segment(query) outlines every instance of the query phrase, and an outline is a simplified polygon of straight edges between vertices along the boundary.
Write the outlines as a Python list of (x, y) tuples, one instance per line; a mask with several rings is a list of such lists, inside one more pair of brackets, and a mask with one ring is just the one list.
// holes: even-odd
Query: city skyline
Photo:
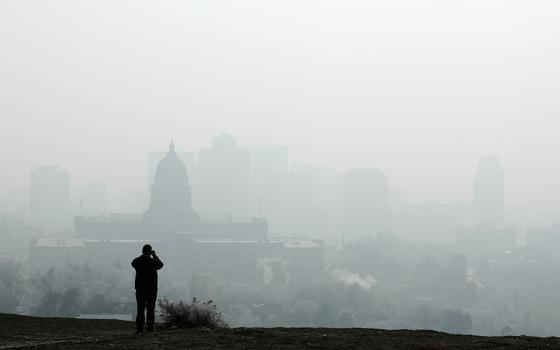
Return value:
[[(88, 179), (81, 183), (76, 181), (71, 175), (70, 188), (71, 199), (75, 214), (80, 201), (84, 199), (79, 198), (82, 187), (93, 184), (109, 187), (106, 191), (107, 212), (119, 212), (138, 211), (149, 201), (149, 191), (142, 188), (129, 187), (127, 192), (119, 188), (112, 188), (101, 182), (95, 182)], [(405, 191), (394, 183), (393, 179), (388, 176), (389, 182), (390, 196), (398, 202), (419, 203), (456, 203), (463, 202), (468, 204), (471, 218), (476, 222), (474, 209), (475, 203), (473, 199), (473, 192), (476, 188), (476, 169), (474, 169), (471, 181), (471, 192), (463, 197), (451, 198), (443, 198), (411, 199)], [(301, 169), (316, 165), (305, 162), (298, 162), (290, 161), (288, 147), (280, 146), (242, 146), (238, 148), (246, 151), (258, 160), (257, 149), (285, 149), (289, 173), (301, 173)], [(153, 175), (155, 161), (166, 153), (162, 151), (149, 151), (145, 157), (144, 169), (149, 169), (143, 178), (141, 171), (129, 180), (129, 184), (142, 179), (149, 184), (149, 177)], [(178, 154), (184, 157), (183, 161), (195, 170), (196, 174), (189, 172), (190, 182), (194, 180), (196, 186), (198, 177), (199, 151), (203, 151), (205, 147), (201, 147), (198, 151), (186, 151), (179, 149)], [(510, 224), (520, 224), (515, 220), (511, 220), (515, 213), (507, 201), (510, 196), (511, 189), (505, 188), (504, 192), (508, 192), (505, 203), (505, 212), (510, 214)], [(366, 167), (358, 167), (340, 171), (332, 167), (327, 166), (323, 168), (333, 171), (340, 178), (348, 171)], [(555, 216), (551, 216), (548, 221), (541, 221), (535, 220), (533, 224), (529, 223), (528, 226), (534, 225), (547, 225), (555, 223)], [(489, 158), (500, 158), (495, 155), (482, 155), (478, 160)], [(126, 202), (141, 205), (135, 208), (127, 207)], [(253, 198), (252, 211), (255, 212), (255, 198)], [(260, 181), (251, 174), (251, 181)], [(25, 194), (28, 198), (29, 194), (26, 191), (22, 191), (20, 195)], [(18, 208), (5, 208), (5, 210), (17, 210)], [(63, 169), (69, 171), (73, 176), (73, 169)], [(27, 203), (25, 199), (22, 205), (26, 207)], [(252, 188), (258, 184), (251, 183)], [(506, 176), (506, 184), (509, 176)], [(120, 199), (114, 200), (120, 195)], [(198, 190), (197, 185), (194, 191)], [(369, 168), (375, 169), (384, 170), (377, 168)]]
[[(134, 208), (126, 207), (121, 211), (110, 210), (105, 186), (98, 184), (86, 184), (70, 197), (66, 192), (66, 208), (72, 203), (73, 210), (68, 212), (65, 222), (70, 222), (70, 216), (94, 216), (114, 213), (150, 217), (155, 213), (181, 211), (188, 207), (195, 212), (182, 214), (180, 220), (192, 221), (191, 215), (199, 216), (204, 221), (249, 221), (255, 218), (266, 218), (272, 233), (278, 235), (317, 237), (324, 239), (355, 239), (381, 232), (393, 232), (415, 241), (451, 242), (455, 228), (488, 226), (498, 228), (509, 226), (523, 227), (510, 220), (503, 208), (504, 192), (504, 175), (497, 156), (481, 156), (477, 175), (473, 179), (472, 201), (446, 202), (410, 202), (391, 189), (391, 182), (379, 168), (355, 168), (339, 173), (330, 168), (314, 166), (306, 163), (294, 163), (290, 170), (287, 165), (287, 149), (275, 147), (253, 147), (239, 149), (235, 138), (224, 134), (214, 138), (212, 147), (200, 150), (202, 165), (192, 152), (180, 152), (172, 141), (166, 153), (149, 152), (147, 156), (148, 177), (153, 176), (155, 169), (178, 169), (180, 175), (156, 180), (141, 200), (136, 199)], [(179, 203), (188, 203), (184, 209)]]

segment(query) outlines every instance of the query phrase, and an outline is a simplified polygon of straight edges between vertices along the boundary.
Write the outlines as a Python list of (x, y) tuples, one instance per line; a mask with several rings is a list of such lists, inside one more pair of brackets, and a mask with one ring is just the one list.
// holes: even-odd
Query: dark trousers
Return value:
[(155, 315), (155, 307), (157, 296), (157, 290), (149, 291), (144, 291), (136, 290), (137, 311), (136, 324), (138, 332), (143, 330), (145, 321), (144, 312), (146, 309), (147, 313), (146, 318), (147, 328), (149, 331), (154, 329)]

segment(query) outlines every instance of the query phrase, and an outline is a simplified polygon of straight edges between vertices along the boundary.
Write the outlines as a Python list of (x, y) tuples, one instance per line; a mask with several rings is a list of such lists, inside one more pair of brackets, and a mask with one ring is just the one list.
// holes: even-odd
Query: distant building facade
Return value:
[(87, 183), (79, 188), (78, 208), (78, 212), (80, 216), (94, 216), (105, 215), (108, 213), (107, 206), (107, 191), (105, 186), (103, 185), (92, 183)]
[(219, 220), (208, 221), (200, 219), (191, 202), (191, 190), (188, 173), (182, 160), (178, 156), (172, 143), (168, 152), (158, 164), (151, 190), (150, 206), (144, 214), (116, 214), (92, 217), (75, 216), (76, 239), (41, 239), (33, 241), (30, 246), (30, 258), (33, 270), (40, 270), (50, 265), (77, 264), (85, 262), (128, 263), (127, 259), (138, 254), (139, 248), (147, 242), (153, 243), (166, 261), (166, 266), (174, 276), (187, 281), (196, 276), (210, 275), (228, 281), (248, 283), (267, 283), (267, 271), (275, 270), (276, 276), (272, 280), (287, 283), (306, 280), (323, 274), (324, 260), (322, 243), (317, 241), (268, 239), (268, 222), (262, 218), (243, 221)]
[[(340, 233), (343, 228), (341, 228), (341, 193), (342, 175), (332, 168), (327, 166), (314, 165), (302, 162), (292, 163), (292, 174), (299, 177), (307, 185), (303, 187), (309, 202), (303, 202), (302, 211), (308, 219), (305, 223), (304, 230), (314, 235), (337, 240), (341, 238)], [(297, 227), (298, 222), (292, 230), (302, 229)], [(291, 206), (287, 202), (285, 206)]]
[(530, 228), (527, 232), (527, 241), (526, 252), (530, 257), (542, 260), (542, 259), (558, 261), (560, 260), (560, 223), (552, 226), (546, 229), (542, 228)]
[(87, 261), (85, 251), (85, 243), (83, 239), (75, 238), (40, 238), (31, 240), (29, 254), (30, 264), (32, 271), (38, 271), (43, 272), (47, 270), (51, 267), (58, 267), (70, 264), (80, 264)]
[[(197, 189), (197, 185), (198, 165), (195, 156), (195, 152), (176, 152), (177, 157), (184, 163), (189, 179), (189, 183), (193, 191)], [(161, 160), (166, 156), (168, 152), (162, 151), (154, 151), (152, 152), (148, 152), (147, 157), (147, 187), (150, 192), (153, 185), (158, 165)], [(195, 196), (194, 191), (192, 195), (193, 204), (196, 205)]]
[(288, 151), (286, 147), (280, 146), (255, 146), (250, 148), (251, 162), (251, 212), (259, 217), (265, 215), (271, 222), (275, 221), (276, 217), (279, 213), (278, 203), (284, 194), (280, 189), (281, 185), (285, 180), (288, 173)]
[(389, 187), (386, 176), (379, 169), (352, 169), (344, 174), (342, 182), (342, 228), (345, 238), (355, 239), (389, 230), (391, 222), (390, 199)]
[(148, 230), (162, 230), (168, 232), (173, 232), (179, 230), (191, 230), (198, 222), (198, 215), (194, 212), (191, 200), (192, 197), (188, 174), (184, 163), (178, 156), (175, 150), (175, 145), (171, 143), (167, 154), (158, 164), (153, 183), (151, 187), (151, 199), (149, 208), (145, 214), (144, 220)]
[(71, 222), (71, 216), (69, 190), (70, 177), (68, 172), (56, 166), (44, 166), (32, 170), (30, 174), (30, 192), (29, 211), (32, 222), (48, 227), (57, 228)]
[(490, 225), (481, 225), (473, 229), (458, 228), (456, 231), (455, 246), (457, 250), (467, 256), (469, 261), (479, 261), (489, 259), (495, 259), (503, 255), (509, 255), (517, 251), (517, 233), (515, 228), (496, 228)]
[(498, 157), (494, 156), (483, 156), (480, 160), (474, 183), (473, 200), (473, 207), (474, 225), (476, 226), (485, 224), (500, 227), (504, 225), (504, 174)]
[(452, 243), (455, 238), (454, 233), (457, 228), (468, 226), (470, 222), (468, 213), (469, 206), (467, 202), (440, 202), (408, 203), (404, 202), (395, 206), (392, 212), (392, 229), (408, 240), (420, 242), (431, 241), (443, 243)]
[(250, 151), (237, 148), (237, 141), (229, 135), (223, 135), (214, 138), (212, 148), (204, 149), (199, 152), (198, 197), (198, 208), (203, 218), (239, 220), (245, 220), (251, 217), (251, 172)]
[(86, 239), (117, 239), (121, 240), (148, 239), (160, 239), (180, 233), (193, 237), (205, 237), (229, 239), (236, 237), (244, 239), (266, 239), (268, 226), (266, 220), (256, 219), (241, 221), (222, 220), (202, 221), (192, 205), (192, 197), (188, 174), (184, 163), (178, 156), (173, 143), (170, 143), (167, 155), (159, 161), (151, 188), (151, 197), (148, 210), (143, 214), (112, 214), (108, 216), (87, 217), (77, 216), (74, 221), (77, 234)]

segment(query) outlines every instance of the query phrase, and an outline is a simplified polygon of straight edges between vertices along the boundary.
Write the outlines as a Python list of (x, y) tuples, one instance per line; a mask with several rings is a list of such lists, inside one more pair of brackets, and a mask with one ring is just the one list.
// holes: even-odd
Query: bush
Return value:
[(0, 258), (0, 313), (14, 313), (19, 305), (24, 293), (24, 285), (23, 266), (19, 261), (12, 259), (4, 259)]
[(158, 304), (160, 311), (161, 322), (163, 327), (184, 328), (193, 328), (202, 327), (215, 329), (216, 328), (224, 328), (228, 327), (221, 314), (212, 300), (202, 303), (198, 302), (196, 298), (193, 298), (192, 302), (188, 303), (182, 300), (175, 302), (171, 302), (166, 297), (162, 300), (158, 300)]

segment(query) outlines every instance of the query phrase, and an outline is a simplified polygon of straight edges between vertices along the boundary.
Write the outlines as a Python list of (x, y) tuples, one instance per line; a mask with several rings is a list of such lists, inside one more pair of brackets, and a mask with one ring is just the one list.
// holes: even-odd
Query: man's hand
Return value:
[(155, 250), (152, 250), (150, 254), (152, 257), (156, 257), (157, 256)]

